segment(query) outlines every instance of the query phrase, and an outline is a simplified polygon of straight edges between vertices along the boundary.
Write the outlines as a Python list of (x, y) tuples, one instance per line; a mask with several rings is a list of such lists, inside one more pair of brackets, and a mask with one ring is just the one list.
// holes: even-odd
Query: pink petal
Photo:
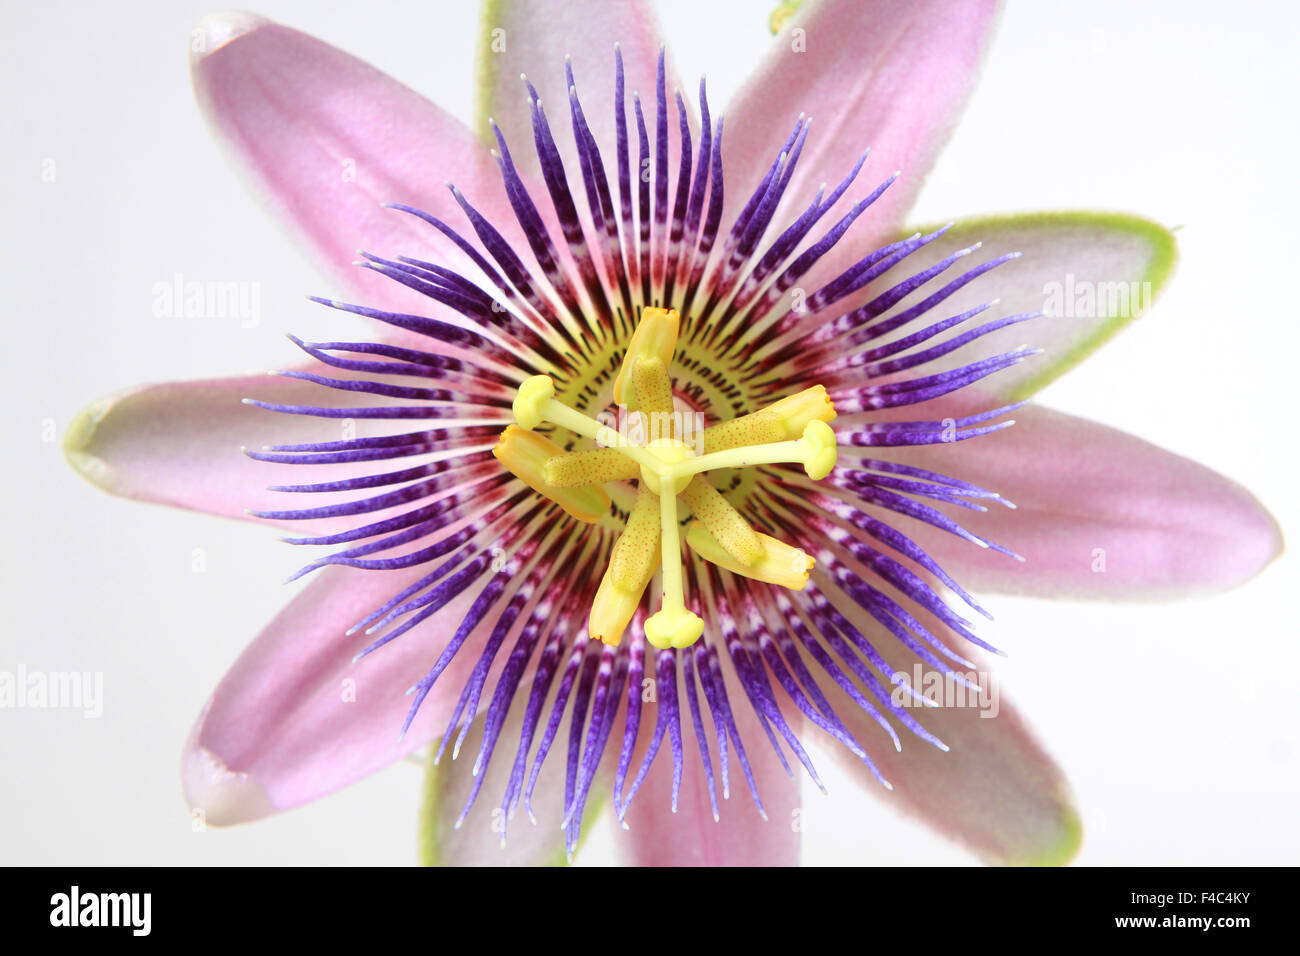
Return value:
[(380, 207), (383, 202), (403, 202), (437, 215), (458, 230), (469, 226), (443, 183), (452, 182), (511, 239), (515, 234), (499, 173), (487, 147), (456, 119), (360, 60), (300, 32), (245, 13), (216, 14), (201, 23), (208, 37), (207, 51), (191, 58), (196, 98), (217, 135), (228, 146), (253, 183), (346, 288), (368, 306), (427, 309), (430, 301), (376, 273), (351, 266), (358, 248), (386, 255), (406, 254), (453, 264), (463, 259), (441, 234), (406, 214)]
[[(856, 758), (839, 748), (833, 750), (844, 767), (887, 805), (914, 816), (939, 833), (967, 847), (988, 862), (1019, 865), (1056, 865), (1068, 862), (1078, 850), (1083, 831), (1063, 774), (1001, 692), (988, 698), (986, 707), (975, 706), (911, 709), (912, 716), (951, 749), (947, 753), (900, 730), (901, 752), (892, 746), (874, 720), (864, 714), (839, 688), (827, 682), (826, 690), (836, 713), (864, 745), (894, 790), (886, 791)], [(913, 669), (896, 643), (885, 637), (876, 644), (889, 661), (912, 679)], [(865, 632), (869, 636), (879, 631), (878, 626)]]
[[(754, 804), (734, 751), (730, 755), (730, 799), (723, 801), (719, 792), (719, 821), (713, 819), (707, 784), (688, 717), (683, 729), (685, 757), (678, 813), (670, 813), (673, 763), (666, 741), (626, 814), (627, 830), (619, 846), (629, 865), (648, 866), (797, 866), (801, 839), (799, 830), (800, 780), (786, 774), (741, 690), (728, 686), (736, 721), (768, 817), (765, 821)], [(713, 751), (714, 772), (718, 773), (717, 752)], [(640, 766), (638, 754), (632, 768)], [(803, 771), (792, 761), (798, 773)]]
[[(335, 389), (285, 376), (252, 375), (139, 387), (105, 398), (80, 413), (69, 426), (63, 448), (72, 466), (94, 484), (116, 495), (232, 517), (247, 517), (245, 509), (268, 510), (307, 507), (304, 496), (266, 490), (269, 485), (326, 481), (357, 476), (357, 466), (348, 464), (306, 466), (257, 462), (240, 452), (241, 447), (334, 441), (346, 438), (417, 430), (418, 424), (362, 419), (327, 419), (274, 412), (240, 403), (246, 397), (274, 403), (337, 407), (391, 404), (393, 400)], [(313, 496), (310, 505), (324, 505), (348, 498), (350, 493), (325, 493)]]
[(190, 807), (203, 810), (207, 823), (220, 826), (249, 821), (324, 796), (383, 767), (442, 733), (474, 660), (475, 634), (435, 686), (406, 735), (398, 737), (411, 700), (404, 692), (426, 674), (445, 641), (472, 601), (474, 589), (452, 602), (427, 623), (353, 664), (352, 658), (373, 639), (361, 632), (347, 637), (346, 630), (426, 570), (384, 572), (333, 568), (322, 571), (268, 626), (235, 663), (200, 714), (182, 759), (182, 783)]
[[(428, 769), (421, 818), (421, 858), (424, 865), (451, 866), (532, 866), (561, 865), (566, 862), (565, 833), (558, 824), (564, 817), (565, 762), (561, 754), (553, 753), (543, 765), (531, 801), (537, 822), (533, 823), (521, 807), (512, 820), (502, 816), (500, 806), (510, 778), (520, 740), (527, 683), (504, 723), (487, 767), (477, 777), (473, 774), (483, 737), (484, 719), (479, 719), (466, 737), (459, 756), (453, 760), (449, 751), (438, 766)], [(585, 830), (598, 814), (601, 800), (595, 795), (589, 801), (584, 818)], [(462, 809), (476, 781), (482, 785), (472, 809), (461, 819)], [(564, 719), (555, 739), (561, 742), (568, 740), (569, 718)], [(595, 783), (597, 790), (607, 777), (602, 769)], [(504, 825), (505, 844), (501, 842)]]
[(1008, 253), (1021, 252), (1020, 258), (1005, 262), (943, 301), (932, 320), (955, 316), (997, 298), (996, 306), (953, 330), (960, 333), (996, 318), (1039, 312), (1044, 316), (1000, 329), (909, 373), (909, 377), (928, 374), (1027, 345), (1045, 353), (993, 375), (982, 385), (996, 402), (1028, 397), (1087, 357), (1147, 308), (1173, 272), (1177, 246), (1171, 232), (1148, 220), (1122, 213), (1074, 212), (995, 216), (961, 220), (927, 248), (923, 262), (918, 255), (917, 270), (979, 241), (982, 247), (926, 286), (933, 290), (970, 268)]
[[(583, 112), (597, 142), (613, 190), (617, 182), (614, 118), (614, 44), (620, 45), (625, 71), (631, 162), (636, 163), (637, 140), (631, 100), (632, 92), (640, 92), (653, 145), (657, 59), (663, 39), (652, 5), (644, 0), (613, 3), (602, 0), (497, 0), (486, 5), (483, 18), (484, 34), (480, 39), (480, 67), (479, 106), (481, 133), (488, 136), (487, 119), (494, 118), (507, 139), (518, 167), (538, 176), (538, 167), (526, 90), (519, 76), (522, 72), (537, 89), (562, 158), (571, 190), (582, 193), (582, 181), (572, 129), (564, 59), (570, 56)], [(670, 57), (667, 66), (670, 142), (677, 142), (677, 115), (671, 99), (678, 84)], [(672, 175), (675, 179), (677, 146), (670, 151)], [(693, 101), (693, 86), (682, 91), (689, 106)], [(541, 206), (550, 203), (534, 193)]]
[[(1284, 544), (1277, 522), (1248, 490), (1203, 466), (1111, 428), (1040, 407), (1027, 406), (1014, 412), (1015, 426), (995, 434), (958, 443), (911, 448), (882, 455), (978, 484), (1016, 503), (1015, 510), (991, 504), (987, 513), (953, 512), (964, 527), (1025, 557), (1024, 564), (908, 518), (895, 524), (919, 543), (965, 588), (1031, 595), (1111, 599), (1160, 598), (1231, 588), (1253, 577), (1280, 553)], [(978, 404), (985, 408), (996, 403), (968, 398), (969, 406), (951, 406), (930, 414), (958, 416)]]
[(828, 278), (893, 234), (914, 198), (964, 104), (995, 19), (996, 2), (985, 0), (955, 4), (944, 0), (924, 0), (903, 4), (880, 0), (808, 0), (792, 15), (774, 41), (768, 55), (727, 109), (724, 157), (728, 179), (725, 224), (730, 222), (782, 147), (800, 112), (813, 117), (812, 128), (787, 195), (802, 208), (822, 182), (839, 182), (869, 145), (872, 151), (857, 186), (840, 201), (842, 210), (896, 170), (903, 173), (812, 275)]

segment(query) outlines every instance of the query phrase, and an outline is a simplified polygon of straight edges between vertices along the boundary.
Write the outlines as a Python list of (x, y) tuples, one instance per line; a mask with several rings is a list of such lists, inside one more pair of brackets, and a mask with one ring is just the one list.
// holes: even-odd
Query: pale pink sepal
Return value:
[[(787, 775), (756, 718), (752, 706), (737, 686), (729, 689), (737, 723), (767, 816), (766, 820), (756, 808), (734, 751), (730, 755), (730, 799), (718, 795), (719, 819), (715, 822), (693, 729), (683, 700), (684, 768), (677, 813), (671, 813), (672, 760), (666, 740), (645, 781), (628, 808), (625, 821), (628, 827), (618, 845), (627, 863), (643, 866), (797, 866), (801, 841), (801, 777)], [(798, 776), (804, 772), (787, 750), (786, 756)], [(719, 772), (716, 749), (712, 751), (715, 775)], [(705, 728), (713, 729), (705, 717)]]
[[(636, 165), (637, 143), (632, 94), (639, 93), (654, 146), (656, 64), (663, 39), (652, 5), (644, 0), (491, 0), (484, 5), (479, 54), (479, 132), (487, 136), (487, 119), (494, 119), (503, 132), (519, 167), (540, 177), (527, 92), (520, 76), (524, 73), (537, 90), (563, 161), (570, 188), (577, 195), (585, 195), (572, 126), (564, 60), (570, 58), (584, 115), (600, 149), (602, 161), (617, 203), (617, 175), (614, 116), (615, 43), (620, 46), (626, 77), (625, 106), (630, 143), (630, 164)], [(674, 93), (679, 85), (670, 55), (665, 78), (669, 105), (670, 167), (675, 182), (678, 132)], [(688, 108), (694, 109), (695, 82), (682, 89)], [(638, 183), (633, 169), (633, 187)]]
[[(927, 317), (931, 323), (991, 303), (989, 308), (954, 328), (950, 335), (964, 333), (987, 323), (1017, 316), (1039, 314), (980, 337), (936, 361), (894, 377), (927, 375), (1021, 348), (1042, 349), (1042, 353), (984, 379), (979, 387), (994, 400), (1009, 401), (1029, 397), (1091, 354), (1151, 306), (1173, 272), (1177, 255), (1174, 235), (1159, 224), (1131, 214), (1086, 210), (986, 216), (959, 220), (921, 252), (905, 260), (871, 287), (874, 295), (908, 276), (963, 250), (971, 250), (906, 302), (911, 303), (991, 261), (1001, 263), (947, 297)], [(932, 231), (934, 225), (902, 230), (907, 234)]]
[[(938, 685), (916, 684), (912, 661), (893, 640), (868, 624), (866, 633), (887, 658), (921, 691), (929, 691), (934, 699), (953, 706), (936, 708), (913, 706), (908, 713), (949, 748), (947, 753), (899, 728), (902, 749), (897, 751), (881, 729), (836, 687), (828, 684), (827, 691), (837, 714), (864, 745), (893, 790), (885, 790), (857, 759), (837, 748), (834, 754), (863, 787), (886, 805), (919, 820), (937, 832), (967, 847), (985, 862), (1018, 865), (1058, 865), (1068, 862), (1078, 850), (1082, 839), (1082, 825), (1064, 775), (1004, 695), (992, 688), (993, 677), (978, 657), (979, 670), (967, 672), (972, 682), (990, 689), (983, 699), (961, 687), (962, 698)], [(899, 690), (893, 696), (899, 702), (910, 699)]]
[[(974, 483), (999, 494), (1017, 506), (1014, 510), (988, 501), (988, 512), (953, 511), (953, 517), (970, 531), (1022, 555), (1023, 563), (911, 519), (892, 519), (897, 527), (918, 542), (960, 583), (971, 590), (1074, 598), (1151, 599), (1225, 590), (1249, 580), (1282, 552), (1281, 529), (1266, 508), (1246, 488), (1199, 464), (1117, 430), (1032, 404), (1009, 414), (1017, 424), (995, 434), (966, 441), (887, 451), (880, 454)], [(954, 416), (996, 403), (971, 395), (960, 404), (942, 405), (930, 414)]]
[[(346, 408), (393, 404), (393, 399), (336, 389), (281, 375), (256, 374), (229, 378), (140, 386), (102, 399), (81, 412), (68, 426), (64, 443), (65, 456), (81, 475), (104, 490), (121, 496), (232, 517), (247, 518), (247, 511), (309, 508), (355, 497), (355, 493), (297, 494), (267, 490), (270, 485), (314, 483), (356, 477), (356, 465), (292, 465), (253, 461), (240, 448), (259, 450), (264, 446), (327, 442), (420, 430), (420, 423), (346, 417), (331, 418), (286, 414), (244, 404), (245, 397), (277, 404)], [(329, 376), (330, 370), (312, 362), (299, 367)], [(312, 523), (312, 531), (331, 525)]]
[(788, 203), (802, 210), (823, 181), (833, 186), (849, 172), (867, 147), (872, 151), (857, 183), (835, 209), (840, 213), (899, 169), (900, 177), (809, 276), (810, 286), (830, 278), (892, 236), (914, 199), (964, 105), (996, 18), (997, 3), (992, 0), (922, 0), (901, 4), (886, 0), (809, 0), (796, 10), (773, 41), (768, 54), (727, 108), (724, 156), (727, 180), (725, 223), (730, 223), (778, 154), (801, 112), (812, 116), (812, 127), (788, 191)]
[(387, 765), (442, 734), (466, 677), (476, 661), (481, 635), (473, 634), (429, 695), (406, 735), (398, 735), (412, 699), (405, 692), (426, 674), (471, 603), (474, 589), (452, 602), (427, 623), (355, 663), (352, 658), (374, 639), (361, 632), (347, 636), (349, 627), (427, 570), (383, 572), (333, 568), (324, 570), (269, 624), (229, 670), (198, 718), (182, 758), (182, 781), (187, 801), (214, 826), (245, 822), (322, 797)]
[[(486, 769), (477, 765), (484, 736), (485, 717), (481, 715), (467, 735), (458, 756), (453, 760), (450, 745), (437, 766), (427, 770), (420, 824), (420, 854), (423, 865), (444, 866), (553, 866), (566, 864), (565, 830), (560, 825), (565, 816), (566, 761), (554, 749), (540, 771), (530, 798), (503, 812), (501, 805), (514, 769), (523, 725), (523, 714), (531, 678), (527, 674), (501, 729)], [(586, 832), (603, 809), (610, 768), (604, 766), (597, 774), (583, 816)], [(556, 734), (554, 748), (562, 748), (570, 735), (571, 713), (562, 720)], [(527, 781), (543, 730), (536, 729), (524, 770)], [(480, 788), (473, 806), (465, 813), (464, 806), (475, 784)], [(608, 764), (611, 752), (608, 748), (604, 755)]]
[(509, 238), (521, 245), (497, 167), (487, 147), (454, 117), (364, 62), (306, 34), (249, 14), (216, 14), (198, 27), (209, 38), (203, 50), (191, 55), (195, 96), (213, 129), (260, 194), (344, 287), (366, 305), (399, 309), (430, 309), (430, 301), (385, 277), (351, 265), (358, 249), (389, 257), (403, 255), (459, 265), (464, 257), (437, 231), (404, 213), (384, 208), (383, 202), (403, 203), (423, 209), (472, 237), (471, 229), (445, 184), (451, 182)]

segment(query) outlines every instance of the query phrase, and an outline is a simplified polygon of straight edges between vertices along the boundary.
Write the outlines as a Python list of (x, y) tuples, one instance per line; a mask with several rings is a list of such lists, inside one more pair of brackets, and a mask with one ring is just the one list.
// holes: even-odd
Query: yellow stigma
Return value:
[[(682, 564), (681, 523), (691, 515), (685, 543), (702, 557), (737, 574), (794, 589), (804, 588), (814, 562), (805, 552), (757, 531), (703, 476), (706, 471), (798, 462), (812, 480), (824, 479), (836, 465), (837, 439), (829, 424), (837, 413), (824, 387), (818, 385), (779, 400), (755, 412), (696, 433), (693, 448), (677, 430), (670, 368), (676, 349), (681, 319), (675, 310), (645, 308), (612, 386), (616, 404), (651, 419), (650, 440), (640, 443), (557, 400), (554, 382), (545, 374), (523, 381), (511, 406), (517, 425), (508, 426), (492, 453), (510, 471), (577, 519), (594, 524), (609, 513), (611, 500), (600, 485), (612, 481), (638, 481), (637, 494), (595, 596), (588, 624), (589, 637), (618, 645), (657, 569), (660, 573), (661, 609), (644, 620), (645, 639), (656, 648), (687, 648), (701, 637), (705, 622), (686, 606)], [(602, 446), (567, 452), (534, 429), (545, 423), (569, 430)]]
[(548, 375), (535, 375), (524, 381), (519, 388), (512, 404), (512, 412), (519, 426), (530, 431), (537, 427), (542, 421), (548, 402), (554, 397), (554, 383)]
[(807, 455), (803, 460), (807, 475), (814, 480), (820, 480), (828, 476), (837, 462), (837, 441), (833, 430), (823, 421), (815, 420), (809, 422), (804, 431), (802, 440), (807, 446)]
[(830, 473), (837, 461), (836, 437), (833, 431), (824, 421), (812, 420), (805, 426), (802, 439), (736, 447), (703, 455), (675, 466), (675, 472), (691, 474), (722, 468), (742, 468), (765, 464), (787, 463), (801, 463), (810, 478), (820, 480)]
[(666, 607), (646, 620), (644, 627), (646, 638), (652, 646), (660, 649), (689, 647), (702, 636), (704, 623), (700, 617), (684, 607)]

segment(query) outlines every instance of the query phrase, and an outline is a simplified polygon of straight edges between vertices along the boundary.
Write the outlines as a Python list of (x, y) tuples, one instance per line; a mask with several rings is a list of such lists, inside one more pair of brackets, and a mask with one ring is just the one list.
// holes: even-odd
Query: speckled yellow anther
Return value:
[(814, 559), (803, 551), (762, 533), (755, 533), (761, 544), (761, 556), (752, 564), (743, 564), (735, 559), (726, 548), (713, 537), (702, 522), (692, 522), (687, 529), (687, 544), (702, 557), (737, 574), (800, 591), (806, 585), (809, 574), (815, 564)]
[(642, 310), (641, 317), (630, 341), (622, 365), (614, 383), (614, 402), (634, 410), (638, 407), (631, 387), (631, 376), (636, 360), (644, 358), (658, 358), (666, 369), (671, 365), (680, 328), (680, 317), (677, 311), (654, 307), (648, 307)]
[[(824, 479), (836, 465), (836, 437), (829, 425), (837, 413), (824, 387), (814, 386), (742, 417), (707, 428), (693, 450), (674, 429), (672, 381), (668, 371), (675, 353), (680, 322), (677, 311), (646, 307), (612, 386), (616, 404), (669, 421), (647, 444), (635, 444), (615, 430), (555, 399), (555, 383), (545, 374), (524, 380), (511, 406), (517, 423), (507, 428), (493, 452), (506, 468), (578, 519), (592, 523), (608, 515), (611, 500), (600, 485), (608, 481), (638, 480), (638, 492), (593, 601), (587, 632), (591, 637), (616, 646), (633, 617), (657, 566), (660, 571), (662, 606), (644, 622), (646, 640), (656, 648), (680, 648), (692, 645), (703, 633), (704, 621), (686, 606), (681, 556), (683, 505), (694, 517), (687, 528), (686, 542), (697, 554), (737, 574), (794, 589), (805, 587), (814, 561), (807, 553), (755, 530), (702, 475), (707, 471), (781, 463), (801, 463), (810, 479)], [(604, 446), (569, 452), (531, 430), (546, 422)]]
[(666, 365), (657, 355), (650, 357), (638, 357), (631, 361), (632, 393), (635, 399), (635, 409), (653, 413), (671, 413), (673, 406), (671, 384)]
[(801, 437), (809, 423), (814, 420), (828, 423), (836, 418), (836, 412), (824, 387), (817, 385), (782, 399), (753, 413), (709, 427), (703, 432), (705, 452), (711, 453), (741, 446), (777, 442)]
[(506, 428), (493, 448), (493, 455), (510, 471), (535, 490), (554, 501), (569, 514), (584, 522), (593, 523), (609, 512), (610, 498), (598, 484), (574, 488), (555, 488), (546, 483), (542, 473), (546, 461), (563, 451), (545, 436), (512, 425)]
[(557, 487), (572, 487), (587, 484), (611, 481), (634, 480), (639, 477), (641, 465), (623, 454), (616, 448), (596, 448), (560, 454), (547, 461), (544, 471), (546, 482)]
[(659, 506), (658, 496), (643, 485), (639, 490), (622, 533), (611, 551), (610, 561), (593, 601), (588, 628), (588, 635), (605, 643), (617, 645), (634, 613), (657, 566), (660, 530), (658, 518)]
[(760, 537), (718, 491), (703, 478), (697, 475), (691, 478), (682, 494), (696, 519), (736, 562), (742, 565), (749, 566), (758, 562), (764, 554)]

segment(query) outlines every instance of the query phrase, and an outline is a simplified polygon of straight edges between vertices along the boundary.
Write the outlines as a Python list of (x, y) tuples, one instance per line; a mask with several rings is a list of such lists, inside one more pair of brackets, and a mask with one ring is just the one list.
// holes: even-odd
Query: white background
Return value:
[[(310, 332), (320, 313), (301, 298), (328, 286), (245, 194), (199, 118), (189, 88), (185, 45), (202, 2), (4, 3), (0, 26), (0, 236), (4, 294), (3, 413), (5, 532), (0, 669), (102, 670), (107, 701), (99, 721), (68, 711), (0, 710), (0, 861), (8, 863), (412, 863), (420, 771), (400, 764), (314, 806), (227, 831), (192, 832), (176, 776), (180, 749), (197, 710), (238, 651), (291, 594), (280, 582), (293, 560), (271, 530), (109, 498), (77, 477), (40, 433), (47, 418), (61, 429), (91, 399), (135, 383), (273, 367), (292, 357), (283, 331)], [(1117, 426), (1217, 468), (1252, 488), (1293, 535), (1300, 526), (1296, 492), (1296, 381), (1297, 65), (1300, 20), (1291, 2), (1020, 2), (1010, 4), (968, 112), (919, 201), (917, 221), (1004, 210), (1082, 207), (1128, 209), (1180, 227), (1181, 265), (1172, 286), (1150, 314), (1040, 397), (1044, 403)], [(1294, 556), (1232, 594), (1162, 606), (1076, 605), (992, 597), (1007, 686), (1071, 777), (1088, 829), (1079, 863), (1295, 863), (1300, 856)], [(369, 60), (467, 120), (471, 115), (475, 4), (267, 2), (259, 10)], [(822, 759), (833, 793), (808, 808), (807, 862), (966, 863), (970, 857), (843, 783)], [(685, 77), (707, 72), (716, 103), (723, 103), (768, 42), (765, 3), (664, 2), (660, 13)], [(154, 319), (151, 286), (175, 274), (261, 281), (262, 323), (252, 330), (230, 321)], [(597, 834), (584, 859), (601, 862), (608, 844)], [(206, 550), (207, 573), (191, 572), (192, 549)], [(57, 182), (41, 183), (42, 162), (56, 160)]]

